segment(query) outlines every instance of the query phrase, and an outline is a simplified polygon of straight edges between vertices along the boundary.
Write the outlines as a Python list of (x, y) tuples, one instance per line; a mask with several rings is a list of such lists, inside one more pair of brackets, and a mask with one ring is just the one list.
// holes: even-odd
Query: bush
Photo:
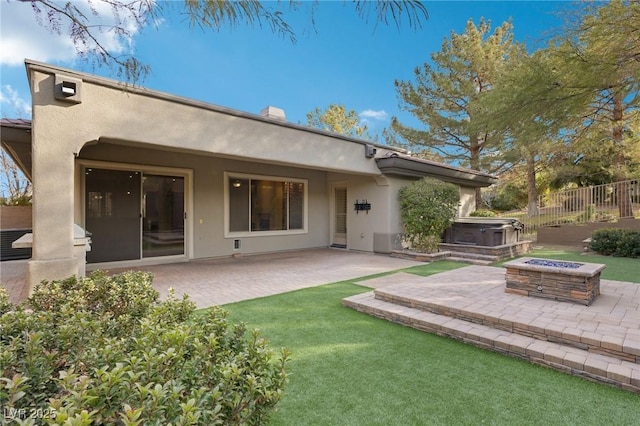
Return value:
[(7, 312), (13, 310), (13, 306), (10, 302), (8, 293), (5, 288), (1, 287), (0, 288), (0, 316)]
[(455, 185), (430, 178), (424, 178), (400, 189), (399, 193), (402, 225), (405, 231), (405, 239), (411, 243), (413, 248), (419, 251), (432, 252), (436, 251), (442, 234), (453, 222), (456, 216), (459, 200), (459, 189)]
[(194, 315), (194, 305), (186, 296), (179, 300), (171, 294), (167, 301), (158, 303), (158, 294), (151, 286), (151, 275), (143, 272), (130, 272), (112, 277), (97, 273), (88, 278), (56, 281), (38, 286), (29, 301), (33, 310), (18, 307), (0, 316), (0, 406), (5, 407), (5, 413), (35, 412), (44, 413), (49, 424), (262, 424), (281, 397), (286, 379), (286, 350), (278, 357), (255, 331), (248, 336), (244, 324), (229, 324), (226, 311), (218, 307), (210, 308), (202, 315)]
[(640, 231), (636, 231), (628, 229), (609, 228), (594, 231), (592, 235), (592, 240), (589, 246), (591, 250), (604, 255), (610, 255), (622, 257), (628, 257), (635, 258), (640, 257)]
[(624, 234), (618, 245), (618, 251), (613, 255), (624, 257), (636, 258), (640, 257), (640, 231), (632, 231), (630, 230)]
[(472, 212), (471, 212), (470, 216), (473, 217), (497, 217), (496, 213), (491, 210), (481, 209), (480, 210), (476, 210)]
[(508, 211), (522, 209), (527, 205), (527, 194), (526, 185), (518, 184), (519, 183), (510, 182), (502, 185), (497, 189), (496, 194), (491, 203), (490, 208), (499, 211)]

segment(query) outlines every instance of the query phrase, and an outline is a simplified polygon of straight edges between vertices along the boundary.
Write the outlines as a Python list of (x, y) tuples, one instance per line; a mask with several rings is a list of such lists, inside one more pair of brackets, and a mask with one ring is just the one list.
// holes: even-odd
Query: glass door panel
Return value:
[(185, 214), (184, 203), (184, 178), (176, 176), (166, 176), (145, 174), (143, 178), (143, 203), (142, 252), (143, 257), (151, 257), (177, 255), (185, 254), (184, 243)]
[(347, 187), (336, 187), (334, 190), (334, 221), (333, 244), (339, 246), (346, 246), (347, 242)]
[(85, 171), (85, 223), (87, 231), (92, 233), (91, 239), (92, 243), (91, 251), (87, 252), (87, 263), (140, 259), (140, 198), (141, 172), (88, 168)]

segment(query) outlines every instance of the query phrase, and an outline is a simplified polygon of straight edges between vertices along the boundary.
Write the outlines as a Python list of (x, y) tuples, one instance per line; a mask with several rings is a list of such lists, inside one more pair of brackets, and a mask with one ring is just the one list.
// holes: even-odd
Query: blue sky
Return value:
[[(493, 28), (511, 18), (516, 39), (527, 44), (530, 49), (542, 44), (547, 36), (563, 22), (556, 12), (571, 7), (570, 2), (544, 1), (447, 1), (425, 2), (430, 16), (420, 30), (409, 29), (405, 19), (402, 26), (368, 23), (358, 17), (352, 5), (337, 1), (321, 1), (316, 10), (314, 30), (307, 9), (283, 16), (298, 35), (295, 44), (265, 28), (242, 25), (234, 29), (224, 28), (219, 32), (190, 28), (184, 18), (174, 15), (154, 27), (138, 28), (129, 46), (123, 46), (110, 39), (114, 50), (131, 51), (141, 60), (151, 66), (151, 73), (142, 85), (152, 89), (256, 114), (268, 105), (284, 109), (289, 122), (306, 124), (306, 114), (317, 107), (324, 109), (334, 102), (358, 112), (374, 134), (388, 126), (392, 116), (398, 116), (402, 122), (412, 123), (412, 117), (399, 109), (393, 80), (411, 80), (414, 67), (429, 61), (431, 54), (440, 50), (444, 38), (453, 32), (462, 33), (468, 18), (478, 23), (481, 17), (490, 20)], [(0, 30), (0, 103), (3, 117), (30, 118), (30, 99), (23, 62), (25, 57), (107, 77), (117, 78), (109, 68), (94, 68), (75, 57), (67, 39), (59, 39), (38, 26), (29, 5), (12, 0), (0, 0), (1, 25)]]

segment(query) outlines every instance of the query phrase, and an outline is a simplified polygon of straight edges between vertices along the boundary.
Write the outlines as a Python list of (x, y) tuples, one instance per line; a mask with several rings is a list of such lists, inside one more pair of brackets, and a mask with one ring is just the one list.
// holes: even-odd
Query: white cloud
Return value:
[(359, 115), (363, 120), (368, 121), (369, 119), (378, 120), (383, 121), (381, 120), (385, 120), (388, 118), (388, 114), (383, 110), (375, 111), (376, 110), (367, 109), (369, 110), (362, 111)]
[[(5, 85), (0, 88), (0, 104), (2, 107), (2, 116), (8, 116), (20, 118), (30, 118), (32, 113), (31, 102), (21, 98), (16, 90), (15, 91), (11, 85)], [(6, 110), (11, 112), (5, 113)], [(10, 108), (5, 108), (6, 106)]]
[[(12, 1), (3, 1), (0, 5), (2, 11), (1, 15), (0, 36), (2, 40), (2, 49), (0, 49), (0, 63), (6, 65), (22, 65), (25, 58), (44, 62), (59, 61), (65, 62), (74, 60), (78, 55), (70, 37), (67, 33), (68, 23), (63, 21), (60, 29), (63, 34), (60, 35), (39, 24), (30, 2)], [(91, 2), (98, 15), (91, 12), (88, 0), (79, 0), (74, 4), (88, 17), (90, 25), (115, 25), (116, 19), (109, 4), (99, 1)], [(99, 43), (112, 53), (119, 54), (131, 52), (132, 48), (132, 40), (118, 36), (112, 30), (97, 33)], [(139, 25), (129, 16), (120, 16), (121, 26), (125, 28), (134, 36), (139, 32)], [(46, 21), (46, 13), (43, 9), (42, 19)], [(55, 1), (63, 6), (64, 1)]]

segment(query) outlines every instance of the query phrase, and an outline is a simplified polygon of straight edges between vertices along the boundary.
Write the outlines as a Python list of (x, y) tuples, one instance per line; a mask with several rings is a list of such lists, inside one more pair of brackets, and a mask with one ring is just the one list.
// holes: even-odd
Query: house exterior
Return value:
[[(33, 241), (27, 274), (30, 288), (42, 280), (60, 279), (81, 272), (74, 223), (91, 233), (91, 250), (86, 253), (87, 269), (134, 266), (246, 254), (333, 246), (369, 252), (389, 253), (402, 233), (397, 190), (419, 177), (431, 176), (460, 185), (461, 200), (459, 215), (466, 216), (473, 210), (475, 189), (495, 183), (495, 176), (410, 157), (403, 150), (286, 122), (283, 111), (270, 106), (256, 115), (119, 83), (111, 80), (28, 60), (25, 64), (33, 98), (32, 121), (2, 120), (2, 143), (33, 182)], [(369, 205), (369, 210), (355, 210), (355, 204)]]

